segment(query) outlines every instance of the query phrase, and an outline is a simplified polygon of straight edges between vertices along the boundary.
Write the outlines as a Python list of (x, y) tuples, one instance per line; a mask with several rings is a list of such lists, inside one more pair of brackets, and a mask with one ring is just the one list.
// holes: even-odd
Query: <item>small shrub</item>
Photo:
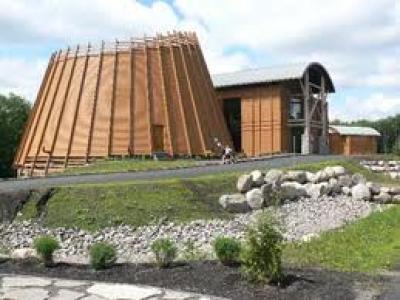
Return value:
[(282, 253), (282, 245), (283, 237), (276, 220), (269, 212), (264, 212), (259, 217), (255, 224), (249, 227), (246, 234), (246, 241), (241, 253), (242, 267), (242, 271), (249, 280), (254, 281), (266, 281), (279, 282), (282, 277), (282, 263), (281, 259)]
[(34, 247), (36, 251), (41, 258), (43, 262), (46, 267), (49, 267), (53, 265), (53, 255), (54, 251), (60, 248), (59, 242), (54, 238), (50, 236), (43, 236), (36, 238), (34, 241)]
[(240, 242), (235, 239), (228, 237), (224, 237), (220, 236), (222, 237), (217, 237), (215, 241), (214, 242), (214, 250), (217, 257), (224, 265), (231, 265), (236, 263), (239, 262), (241, 247), (241, 246)]
[(100, 242), (93, 245), (90, 250), (90, 263), (92, 267), (96, 270), (100, 270), (105, 269), (112, 266), (115, 262), (117, 258), (116, 251), (114, 247), (114, 246), (104, 242)]
[(176, 256), (177, 250), (176, 246), (174, 244), (170, 239), (166, 238), (162, 238), (157, 240), (152, 243), (151, 248), (153, 252), (155, 255), (157, 264), (162, 268), (164, 268), (168, 267), (172, 263)]

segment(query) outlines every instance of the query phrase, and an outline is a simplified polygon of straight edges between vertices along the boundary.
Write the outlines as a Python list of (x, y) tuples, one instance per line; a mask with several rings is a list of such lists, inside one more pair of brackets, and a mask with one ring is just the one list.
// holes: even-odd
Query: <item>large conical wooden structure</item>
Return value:
[(31, 176), (48, 173), (72, 164), (83, 164), (94, 158), (102, 157), (151, 154), (155, 152), (165, 152), (171, 155), (206, 155), (215, 150), (214, 139), (218, 138), (222, 143), (230, 143), (230, 138), (221, 109), (217, 101), (212, 83), (197, 37), (194, 33), (175, 33), (151, 38), (135, 39), (128, 41), (117, 41), (110, 45), (103, 42), (100, 47), (89, 46), (57, 51), (52, 55), (18, 151), (15, 158), (15, 166), (21, 175)]

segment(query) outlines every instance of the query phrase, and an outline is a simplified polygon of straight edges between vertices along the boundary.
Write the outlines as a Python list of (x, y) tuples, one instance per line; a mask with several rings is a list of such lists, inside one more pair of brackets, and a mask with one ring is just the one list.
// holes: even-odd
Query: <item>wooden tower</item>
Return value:
[(51, 57), (18, 150), (14, 162), (19, 174), (26, 176), (44, 175), (64, 168), (71, 164), (84, 164), (94, 158), (118, 156), (150, 155), (155, 152), (165, 152), (171, 155), (185, 156), (206, 155), (215, 151), (215, 138), (226, 144), (230, 144), (231, 140), (221, 109), (217, 102), (211, 79), (197, 38), (194, 33), (176, 33), (126, 41), (116, 41), (110, 44), (102, 42), (98, 48), (90, 44), (84, 47), (79, 46), (56, 52)]

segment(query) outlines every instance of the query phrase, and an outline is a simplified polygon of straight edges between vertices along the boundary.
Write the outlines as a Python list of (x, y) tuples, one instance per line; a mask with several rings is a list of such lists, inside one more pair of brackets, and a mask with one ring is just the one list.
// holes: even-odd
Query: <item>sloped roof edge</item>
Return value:
[(330, 133), (334, 133), (333, 132), (337, 133), (341, 135), (350, 135), (369, 136), (381, 136), (381, 135), (378, 131), (373, 128), (369, 127), (362, 127), (344, 126), (330, 125), (329, 128)]

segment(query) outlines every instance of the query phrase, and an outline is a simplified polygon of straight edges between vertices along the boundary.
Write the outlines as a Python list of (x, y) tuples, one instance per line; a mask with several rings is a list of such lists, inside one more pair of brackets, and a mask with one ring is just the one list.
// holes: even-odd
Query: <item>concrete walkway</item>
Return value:
[(38, 188), (59, 186), (75, 184), (100, 183), (121, 182), (135, 180), (151, 180), (171, 178), (186, 178), (223, 172), (230, 172), (234, 171), (243, 172), (258, 169), (262, 169), (286, 167), (295, 166), (296, 164), (316, 162), (331, 160), (340, 160), (349, 159), (342, 156), (332, 155), (310, 155), (306, 156), (275, 157), (263, 160), (252, 161), (229, 165), (209, 165), (179, 169), (144, 171), (117, 173), (63, 176), (39, 178), (7, 180), (0, 182), (0, 192), (4, 192), (33, 189)]
[(169, 290), (156, 287), (138, 285), (96, 282), (88, 281), (66, 280), (54, 278), (39, 277), (15, 275), (6, 275), (0, 274), (0, 299), (6, 300), (106, 300), (110, 299), (139, 300), (224, 300), (222, 298)]

